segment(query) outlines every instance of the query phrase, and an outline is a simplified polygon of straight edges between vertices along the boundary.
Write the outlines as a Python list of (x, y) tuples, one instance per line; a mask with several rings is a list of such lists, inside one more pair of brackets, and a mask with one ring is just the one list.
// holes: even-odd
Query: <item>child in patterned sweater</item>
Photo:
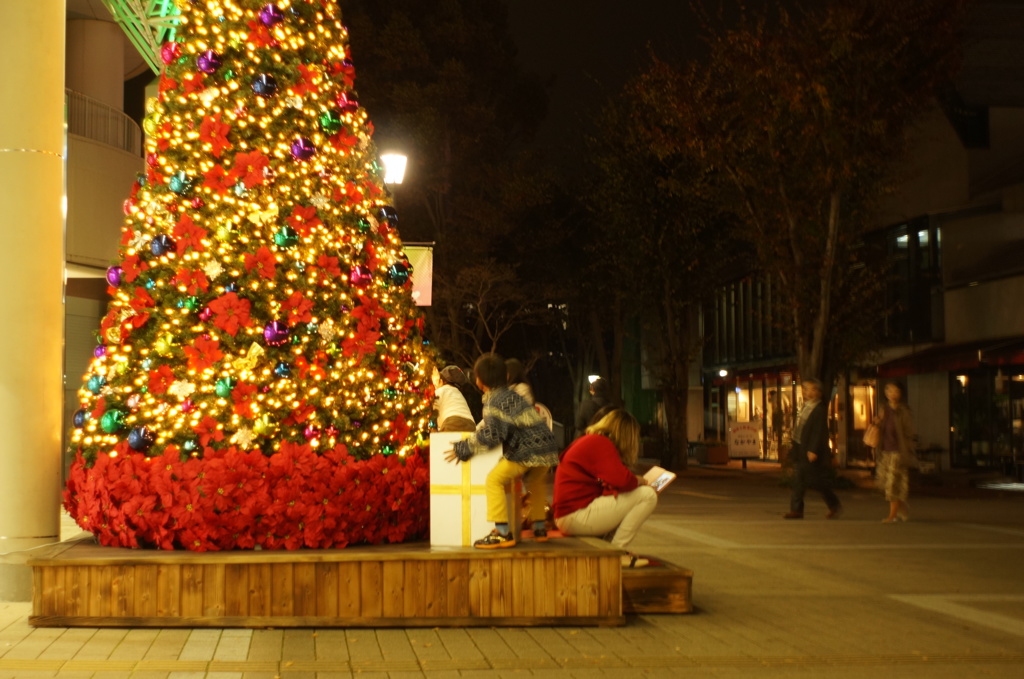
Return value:
[[(516, 543), (511, 531), (505, 496), (505, 488), (516, 479), (522, 477), (524, 485), (532, 498), (547, 498), (546, 478), (548, 470), (558, 462), (558, 448), (553, 434), (536, 410), (519, 395), (508, 388), (505, 360), (497, 354), (489, 353), (479, 357), (474, 366), (477, 384), (483, 392), (483, 418), (473, 434), (455, 443), (454, 449), (446, 452), (445, 457), (448, 461), (467, 461), (476, 453), (501, 445), (503, 456), (486, 478), (487, 520), (495, 523), (495, 528), (490, 534), (474, 543), (474, 547), (482, 549), (512, 548)], [(534, 528), (534, 539), (547, 541), (545, 501), (530, 502), (529, 512)]]

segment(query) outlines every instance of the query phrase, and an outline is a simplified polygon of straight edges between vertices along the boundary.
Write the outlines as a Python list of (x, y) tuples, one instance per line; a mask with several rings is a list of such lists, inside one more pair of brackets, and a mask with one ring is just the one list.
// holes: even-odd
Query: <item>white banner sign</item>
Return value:
[(759, 418), (748, 422), (729, 422), (727, 430), (727, 438), (729, 458), (761, 458), (761, 446), (760, 439), (762, 427), (762, 422)]

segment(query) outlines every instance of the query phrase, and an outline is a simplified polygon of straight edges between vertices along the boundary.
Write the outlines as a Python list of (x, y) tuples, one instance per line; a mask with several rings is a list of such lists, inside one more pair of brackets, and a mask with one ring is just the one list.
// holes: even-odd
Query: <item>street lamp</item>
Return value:
[(404, 178), (407, 162), (407, 156), (399, 153), (387, 153), (381, 155), (381, 159), (385, 167), (385, 173), (384, 180), (385, 184), (401, 184)]

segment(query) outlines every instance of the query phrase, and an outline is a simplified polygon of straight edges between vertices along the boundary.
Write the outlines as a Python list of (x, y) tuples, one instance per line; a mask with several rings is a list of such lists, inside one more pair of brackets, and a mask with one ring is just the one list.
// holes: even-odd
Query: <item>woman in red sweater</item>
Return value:
[[(642, 524), (653, 511), (657, 503), (657, 493), (642, 476), (634, 474), (630, 468), (636, 462), (640, 447), (640, 427), (634, 417), (623, 409), (615, 409), (586, 429), (586, 434), (575, 440), (565, 452), (556, 470), (553, 494), (553, 509), (556, 526), (563, 534), (581, 536), (602, 536), (614, 531), (611, 545), (624, 549), (632, 542)], [(623, 566), (634, 567), (646, 565), (649, 561), (628, 553), (622, 557)]]

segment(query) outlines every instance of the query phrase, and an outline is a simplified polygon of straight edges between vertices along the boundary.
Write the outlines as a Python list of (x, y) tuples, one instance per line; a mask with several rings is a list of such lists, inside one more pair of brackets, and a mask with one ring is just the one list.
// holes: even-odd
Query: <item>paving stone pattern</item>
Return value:
[[(323, 629), (34, 629), (27, 625), (30, 603), (0, 603), (0, 679), (262, 679), (574, 677), (582, 678), (697, 677), (789, 678), (793, 677), (967, 679), (974, 677), (1021, 678), (1024, 671), (1024, 493), (988, 492), (923, 483), (912, 497), (909, 523), (881, 524), (887, 507), (864, 473), (850, 472), (854, 487), (839, 491), (846, 510), (839, 521), (826, 521), (824, 503), (810, 493), (804, 521), (782, 521), (789, 499), (776, 465), (751, 463), (745, 471), (735, 463), (727, 467), (688, 469), (662, 496), (658, 509), (633, 546), (634, 551), (657, 556), (693, 569), (695, 614), (629, 616), (627, 626), (614, 628)], [(65, 537), (78, 534), (69, 524)]]

